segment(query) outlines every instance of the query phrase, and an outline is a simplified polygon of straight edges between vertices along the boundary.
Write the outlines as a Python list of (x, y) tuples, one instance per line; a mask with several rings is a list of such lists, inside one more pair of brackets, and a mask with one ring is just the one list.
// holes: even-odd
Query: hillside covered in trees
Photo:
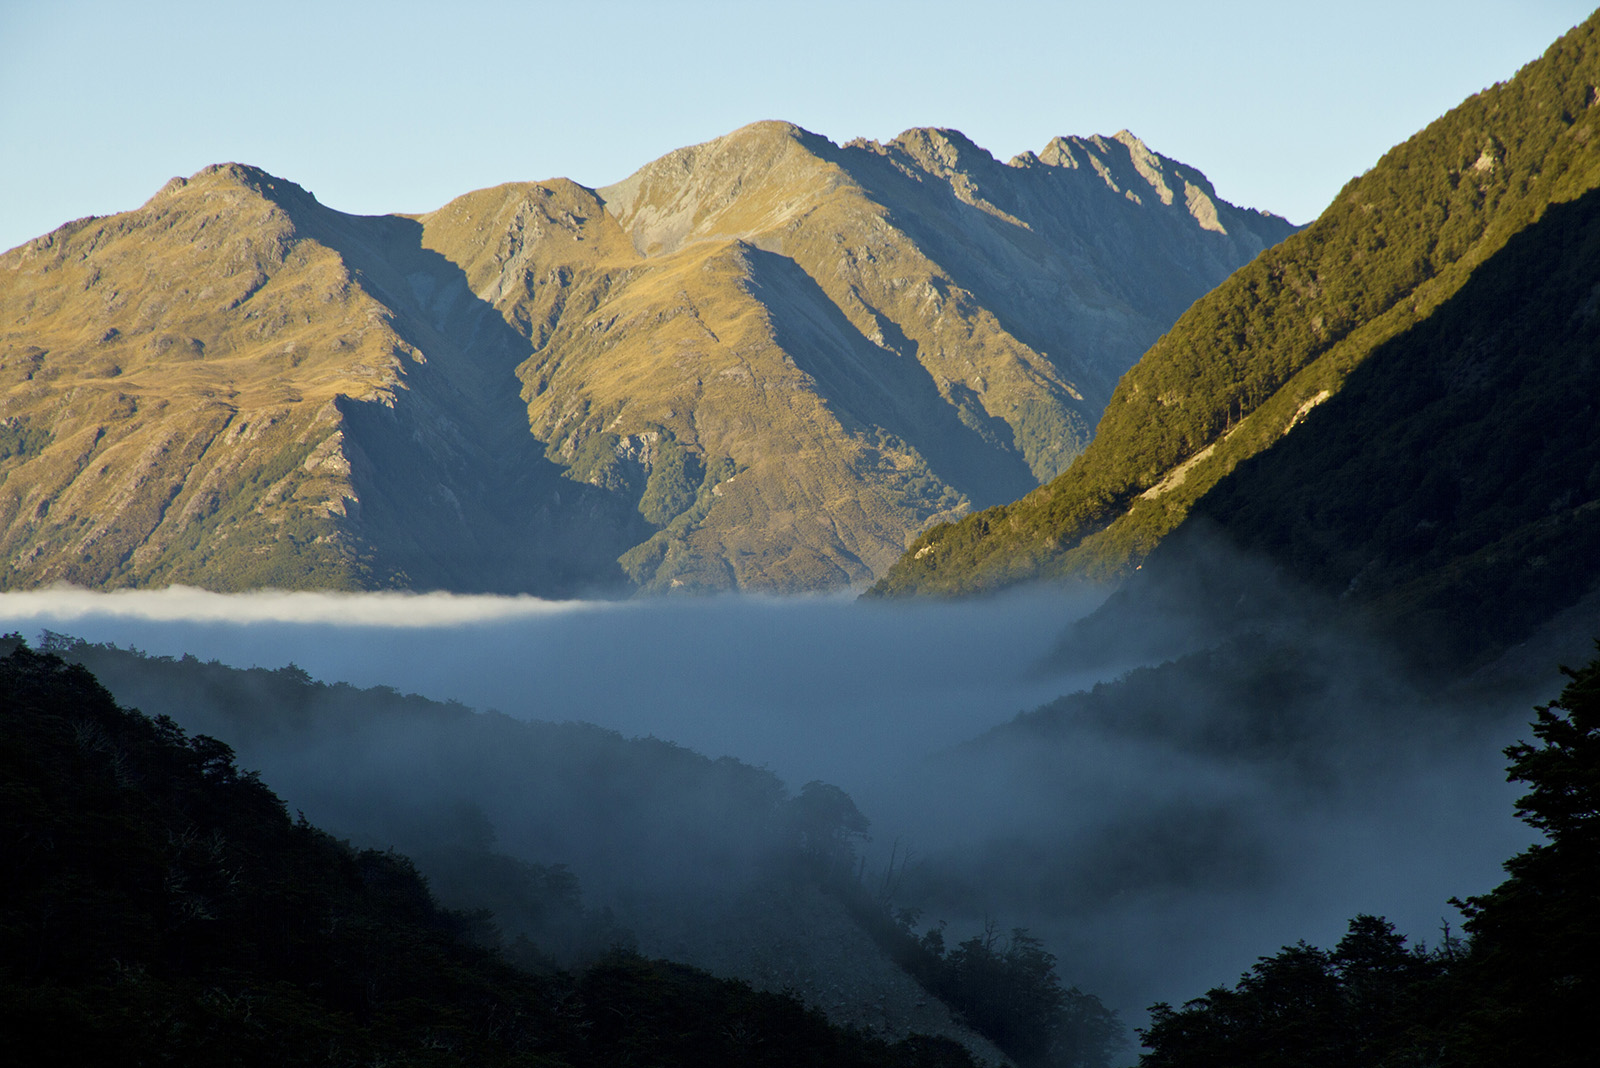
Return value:
[(7, 861), (0, 873), (0, 1024), (14, 1050), (31, 1049), (48, 1063), (547, 1065), (612, 1063), (951, 1066), (973, 1063), (959, 1044), (921, 1037), (890, 1044), (834, 1027), (795, 1000), (672, 964), (614, 950), (580, 971), (540, 976), (512, 967), (490, 949), (496, 934), (489, 915), (440, 909), (409, 859), (392, 852), (355, 849), (287, 813), (282, 802), (254, 775), (240, 771), (224, 743), (118, 707), (85, 669), (9, 641), (0, 669), (0, 829)]
[(20, 648), (17, 657), (47, 660), (57, 654), (93, 669), (124, 702), (166, 711), (193, 731), (225, 737), (297, 807), (360, 846), (404, 853), (440, 900), (469, 919), (470, 936), (498, 947), (507, 960), (553, 982), (614, 962), (617, 948), (685, 962), (773, 993), (792, 993), (833, 1020), (891, 1044), (921, 1033), (964, 1044), (984, 1061), (1007, 1056), (1026, 1068), (1104, 1068), (1124, 1042), (1123, 1025), (1096, 997), (1061, 982), (1054, 957), (1024, 929), (1002, 937), (996, 925), (971, 937), (936, 924), (923, 933), (865, 878), (857, 847), (870, 823), (842, 789), (815, 781), (791, 793), (771, 772), (727, 758), (712, 760), (657, 738), (629, 738), (585, 724), (527, 722), (396, 692), (317, 683), (297, 668), (241, 670), (189, 657), (162, 658), (47, 633), (42, 655)]
[[(105, 1063), (131, 1047), (191, 1061), (333, 1063), (374, 1055), (430, 1063), (610, 1063), (630, 1055), (655, 1063), (970, 1064), (970, 1054), (949, 1040), (843, 1032), (794, 1000), (632, 952), (629, 931), (584, 901), (571, 875), (499, 852), (491, 837), (434, 852), (425, 871), (498, 895), (506, 919), (467, 898), (464, 911), (441, 909), (420, 869), (396, 851), (353, 847), (298, 819), (221, 742), (118, 707), (86, 670), (12, 640), (0, 665), (0, 774), (6, 856), (0, 973), (7, 1033), (46, 1036), (74, 1063)], [(1600, 841), (1593, 826), (1600, 789), (1600, 659), (1538, 713), (1534, 743), (1511, 746), (1512, 777), (1528, 785), (1517, 812), (1548, 839), (1511, 859), (1505, 884), (1460, 903), (1467, 920), (1432, 946), (1412, 945), (1382, 918), (1360, 915), (1331, 951), (1300, 944), (1261, 960), (1233, 987), (1217, 987), (1178, 1008), (1158, 1004), (1143, 1032), (1149, 1068), (1218, 1064), (1468, 1065), (1585, 1063), (1587, 1007), (1597, 992)], [(1118, 1062), (1119, 1026), (1094, 996), (1064, 986), (1038, 937), (997, 925), (965, 938), (881, 898), (857, 878), (853, 843), (869, 824), (842, 790), (813, 782), (771, 810), (782, 820), (773, 855), (793, 885), (821, 887), (897, 964), (1023, 1066), (1103, 1066)], [(1261, 676), (1258, 659), (1238, 650), (1146, 672), (1021, 718), (1004, 733), (1034, 733), (1034, 750), (1070, 716), (1115, 715), (1119, 700), (1150, 714), (1125, 728), (1169, 739), (1175, 753), (1216, 752), (1243, 769), (1255, 760), (1324, 791), (1348, 753), (1340, 733), (1370, 732), (1375, 723), (1330, 721), (1339, 693), (1309, 699), (1307, 665), (1292, 660)], [(319, 689), (293, 671), (251, 673), (53, 640), (84, 658), (204, 681), (215, 696), (280, 679), (286, 694)], [(1033, 891), (1093, 896), (1093, 885), (1055, 885), (1065, 867), (1034, 852)], [(1273, 693), (1303, 707), (1288, 719), (1226, 721), (1224, 705), (1270, 708)], [(1195, 686), (1217, 690), (1187, 735), (1179, 713)], [(589, 922), (589, 944), (537, 944), (535, 936)], [(422, 699), (346, 688), (347, 696), (398, 709)], [(918, 878), (948, 878), (936, 859)], [(1201, 833), (1200, 852), (1216, 853), (1217, 840)]]
[[(1193, 306), (1120, 382), (1089, 448), (1062, 476), (1022, 499), (925, 532), (874, 590), (881, 594), (977, 592), (1039, 577), (1111, 578), (1129, 575), (1191, 515), (1335, 594), (1346, 591), (1412, 626), (1469, 613), (1492, 633), (1448, 635), (1467, 654), (1516, 640), (1521, 616), (1547, 614), (1592, 580), (1600, 484), (1593, 441), (1594, 210), (1589, 193), (1599, 185), (1600, 15), (1563, 37), (1510, 80), (1479, 93), (1392, 151), (1344, 188), (1317, 222), (1264, 253)], [(1483, 585), (1479, 604), (1450, 598)]]

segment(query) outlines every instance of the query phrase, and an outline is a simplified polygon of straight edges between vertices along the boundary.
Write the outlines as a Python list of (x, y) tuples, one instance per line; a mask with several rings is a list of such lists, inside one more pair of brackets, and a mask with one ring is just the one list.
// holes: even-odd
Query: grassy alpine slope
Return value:
[(837, 145), (784, 122), (761, 122), (659, 159), (619, 184), (593, 191), (565, 182), (507, 186), (468, 195), (423, 218), (426, 244), (446, 255), (535, 347), (518, 371), (533, 433), (572, 478), (609, 488), (636, 504), (654, 530), (621, 560), (632, 581), (644, 587), (812, 589), (839, 586), (881, 573), (925, 523), (1003, 500), (1057, 474), (1083, 446), (1116, 378), (1187, 302), (1292, 228), (1282, 220), (1219, 202), (1202, 174), (1154, 153), (1132, 137), (1055, 140), (1044, 152), (1003, 164), (953, 130), (913, 130), (890, 142)]
[[(261, 587), (349, 589), (399, 587), (561, 593), (604, 582), (629, 530), (600, 494), (564, 481), (526, 434), (521, 407), (496, 374), (509, 382), (521, 342), (492, 312), (471, 299), (452, 264), (420, 248), (418, 224), (397, 217), (359, 218), (325, 208), (303, 189), (253, 168), (229, 164), (173, 181), (138, 211), (80, 220), (0, 256), (0, 586), (15, 588), (65, 581), (98, 588), (186, 584), (226, 591)], [(447, 313), (421, 305), (418, 292), (454, 299)]]
[(1058, 473), (1084, 445), (1116, 379), (1193, 298), (1292, 228), (1282, 219), (1227, 205), (1199, 172), (1153, 152), (1132, 136), (1060, 139), (1005, 164), (951, 130), (912, 130), (892, 142), (839, 145), (776, 121), (673, 153), (601, 191), (558, 180), (481, 189), (420, 217), (352, 217), (320, 205), (308, 191), (252, 167), (224, 164), (172, 182), (137, 211), (76, 221), (0, 256), (0, 584), (12, 589), (68, 581), (98, 588), (154, 586), (449, 589), (557, 595), (635, 588), (817, 590), (879, 575), (927, 522), (1010, 499)]
[(1311, 410), (1339, 393), (1352, 373), (1381, 346), (1423, 325), (1518, 233), (1540, 219), (1552, 206), (1574, 200), (1600, 184), (1600, 93), (1600, 15), (1567, 34), (1510, 80), (1479, 93), (1385, 155), (1372, 170), (1349, 183), (1315, 223), (1257, 258), (1195, 304), (1119, 383), (1089, 447), (1063, 475), (1019, 500), (923, 533), (874, 590), (881, 594), (978, 592), (1033, 578), (1077, 575), (1103, 579), (1128, 573), (1187, 517), (1194, 503), (1246, 458), (1273, 449)]

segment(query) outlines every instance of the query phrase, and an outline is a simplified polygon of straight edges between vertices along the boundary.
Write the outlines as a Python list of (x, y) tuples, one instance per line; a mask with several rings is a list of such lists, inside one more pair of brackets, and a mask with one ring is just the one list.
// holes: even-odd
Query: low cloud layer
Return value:
[(726, 597), (615, 602), (544, 602), (537, 599), (395, 594), (256, 593), (228, 596), (186, 589), (99, 594), (77, 591), (0, 594), (0, 626), (32, 637), (44, 628), (172, 656), (187, 653), (237, 666), (277, 668), (292, 661), (319, 680), (386, 686), (527, 718), (589, 721), (633, 736), (656, 735), (712, 756), (730, 755), (755, 765), (768, 765), (796, 786), (815, 777), (839, 782), (958, 743), (1062, 692), (1063, 680), (1030, 674), (1063, 626), (1092, 608), (1097, 599), (1024, 594), (977, 604), (881, 605), (836, 597)]
[(0, 619), (72, 621), (121, 620), (149, 623), (328, 624), (399, 629), (414, 629), (552, 616), (602, 609), (617, 602), (545, 600), (530, 596), (504, 596), (398, 592), (350, 593), (265, 590), (238, 594), (224, 594), (180, 585), (156, 590), (122, 590), (100, 592), (64, 585), (45, 589), (0, 593)]

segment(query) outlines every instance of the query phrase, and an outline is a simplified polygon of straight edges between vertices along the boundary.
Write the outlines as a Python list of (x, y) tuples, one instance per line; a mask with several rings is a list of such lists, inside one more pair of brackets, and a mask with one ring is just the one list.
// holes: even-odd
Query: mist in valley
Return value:
[(1088, 671), (1064, 678), (1036, 670), (1064, 625), (1097, 606), (1099, 596), (1025, 593), (972, 604), (873, 605), (844, 596), (772, 597), (745, 596), (569, 602), (445, 595), (278, 593), (230, 595), (174, 589), (106, 594), (79, 591), (0, 594), (0, 625), (31, 637), (44, 628), (163, 655), (275, 668), (293, 662), (316, 679), (395, 689), (532, 719), (588, 722), (632, 736), (658, 736), (712, 757), (727, 755), (772, 769), (795, 787), (812, 779), (866, 783), (877, 773), (970, 738), (1011, 716), (1096, 678)]
[[(1071, 657), (1072, 626), (1097, 627), (1098, 592), (1034, 591), (969, 602), (863, 603), (840, 597), (737, 597), (552, 603), (523, 598), (309, 594), (220, 595), (177, 590), (108, 594), (62, 591), (0, 594), (0, 627), (34, 639), (45, 629), (161, 655), (276, 669), (292, 663), (317, 680), (393, 688), (526, 720), (584, 723), (769, 770), (794, 794), (816, 779), (841, 787), (871, 822), (855, 874), (893, 910), (915, 910), (921, 931), (945, 921), (952, 944), (985, 928), (1028, 928), (1055, 956), (1063, 983), (1097, 994), (1135, 1025), (1154, 1000), (1178, 1003), (1235, 978), (1259, 957), (1300, 939), (1331, 946), (1356, 913), (1384, 914), (1411, 938), (1437, 942), (1442, 922), (1457, 922), (1447, 898), (1486, 891), (1531, 833), (1511, 816), (1516, 789), (1504, 783), (1502, 747), (1525, 735), (1531, 704), (1560, 690), (1557, 666), (1480, 706), (1412, 680), (1360, 639), (1319, 630), (1311, 612), (1263, 632), (1229, 635), (1200, 626), (1131, 662), (1104, 653), (1140, 643), (1098, 630), (1095, 656)], [(263, 732), (248, 746), (205, 723), (184, 725), (223, 737), (295, 809), (337, 833), (383, 847), (384, 828), (426, 812), (442, 836), (477, 836), (527, 863), (570, 866), (588, 905), (615, 907), (622, 922), (718, 888), (732, 902), (757, 868), (744, 845), (716, 846), (718, 833), (744, 843), (740, 813), (712, 811), (734, 794), (684, 786), (679, 814), (580, 812), (518, 773), (511, 750), (476, 754), (472, 774), (445, 774), (440, 735), (396, 717), (382, 729)], [(665, 922), (639, 939), (645, 952), (669, 952), (688, 943)], [(709, 766), (752, 796), (770, 787), (728, 761)], [(462, 730), (450, 746), (499, 746), (488, 727)], [(658, 840), (666, 828), (695, 828), (696, 844)], [(385, 816), (361, 812), (362, 799), (382, 796)], [(780, 924), (805, 924), (805, 909), (790, 905)], [(611, 769), (586, 769), (602, 795)]]

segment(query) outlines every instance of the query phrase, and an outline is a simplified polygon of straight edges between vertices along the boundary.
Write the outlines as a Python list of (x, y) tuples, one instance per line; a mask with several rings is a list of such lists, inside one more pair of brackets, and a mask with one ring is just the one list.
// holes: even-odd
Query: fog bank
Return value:
[(240, 667), (297, 665), (319, 680), (398, 689), (525, 718), (586, 721), (632, 736), (655, 735), (712, 756), (729, 755), (775, 771), (795, 786), (819, 778), (841, 784), (964, 740), (1093, 678), (1040, 678), (1033, 670), (1064, 626), (1099, 604), (1098, 596), (1027, 592), (980, 602), (897, 604), (859, 602), (847, 595), (780, 598), (749, 596), (573, 602), (442, 594), (255, 593), (228, 595), (178, 588), (101, 594), (78, 590), (0, 593), (0, 627), (33, 638), (44, 628), (169, 656), (188, 654)]
[[(35, 637), (44, 628), (165, 655), (275, 668), (292, 662), (321, 680), (380, 685), (529, 719), (584, 721), (771, 768), (794, 790), (816, 778), (844, 787), (873, 822), (866, 877), (891, 885), (896, 899), (964, 939), (987, 920), (1032, 929), (1059, 958), (1063, 981), (1099, 994), (1133, 1019), (1154, 999), (1181, 1001), (1234, 979), (1259, 956), (1300, 939), (1331, 946), (1356, 912), (1384, 914), (1411, 937), (1437, 941), (1450, 896), (1483, 892), (1501, 879), (1500, 863), (1531, 838), (1511, 814), (1516, 788), (1504, 784), (1502, 747), (1526, 733), (1530, 704), (1560, 690), (1555, 664), (1520, 698), (1475, 708), (1440, 705), (1361, 643), (1283, 626), (1268, 657), (1257, 646), (1131, 676), (1082, 698), (1056, 699), (1121, 675), (1131, 664), (1050, 676), (1038, 668), (1099, 597), (1036, 591), (972, 602), (863, 603), (844, 597), (738, 597), (552, 603), (529, 598), (271, 593), (230, 596), (173, 590), (107, 594), (66, 591), (0, 594), (0, 628)], [(427, 760), (396, 739), (371, 738), (372, 768), (308, 758), (347, 785)], [(519, 840), (515, 821), (541, 818), (516, 804), (508, 779), (489, 812), (504, 844)], [(445, 807), (484, 787), (416, 778)], [(294, 805), (294, 791), (326, 788), (266, 777)]]

